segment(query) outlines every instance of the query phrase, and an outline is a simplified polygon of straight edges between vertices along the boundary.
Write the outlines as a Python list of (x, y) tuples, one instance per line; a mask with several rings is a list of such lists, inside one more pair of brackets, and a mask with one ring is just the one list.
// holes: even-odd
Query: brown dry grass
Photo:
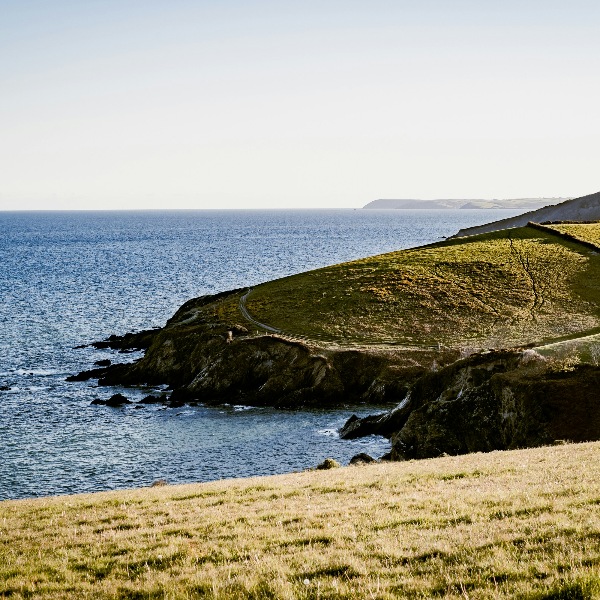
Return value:
[(596, 598), (600, 589), (600, 444), (595, 443), (358, 467), (253, 479), (0, 503), (0, 598), (170, 598), (382, 598)]

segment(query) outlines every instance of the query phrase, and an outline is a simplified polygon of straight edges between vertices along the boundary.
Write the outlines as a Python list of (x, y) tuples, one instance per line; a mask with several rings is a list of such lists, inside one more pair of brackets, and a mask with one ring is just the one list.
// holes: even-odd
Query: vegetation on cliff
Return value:
[(452, 240), (424, 247), (390, 253), (325, 268), (266, 283), (253, 289), (245, 300), (248, 312), (257, 321), (282, 331), (312, 339), (351, 344), (393, 343), (403, 346), (424, 346), (441, 344), (452, 347), (470, 346), (498, 348), (529, 344), (598, 329), (600, 325), (600, 257), (588, 248), (531, 227), (517, 229)]
[(590, 443), (400, 463), (387, 463), (273, 477), (0, 503), (0, 598), (188, 599), (347, 598), (520, 598), (527, 599), (592, 598), (600, 592), (600, 498), (599, 443)]
[(563, 352), (562, 342), (585, 338), (584, 359), (594, 355), (600, 326), (600, 253), (590, 246), (549, 227), (527, 227), (453, 240), (340, 264), (264, 283), (251, 290), (235, 290), (188, 301), (162, 329), (107, 341), (113, 348), (147, 347), (144, 358), (130, 365), (116, 365), (83, 373), (74, 379), (97, 377), (102, 385), (170, 384), (174, 401), (235, 402), (256, 405), (298, 406), (362, 402), (380, 404), (400, 402), (412, 384), (426, 372), (448, 364), (467, 354), (481, 349), (544, 345), (543, 353)]

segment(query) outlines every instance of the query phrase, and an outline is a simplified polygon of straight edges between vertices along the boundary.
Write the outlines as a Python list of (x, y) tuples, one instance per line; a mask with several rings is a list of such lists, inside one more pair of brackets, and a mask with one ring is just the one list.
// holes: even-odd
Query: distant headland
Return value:
[(410, 199), (378, 199), (370, 202), (362, 208), (369, 209), (479, 209), (522, 209), (533, 210), (550, 205), (554, 205), (572, 199), (568, 198), (551, 197), (553, 198), (528, 198), (506, 199), (438, 199), (432, 200)]

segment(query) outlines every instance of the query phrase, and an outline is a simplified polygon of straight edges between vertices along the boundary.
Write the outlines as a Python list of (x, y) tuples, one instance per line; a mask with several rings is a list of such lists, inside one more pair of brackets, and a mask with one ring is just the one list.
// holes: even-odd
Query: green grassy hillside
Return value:
[[(304, 273), (256, 286), (242, 301), (254, 328), (260, 323), (289, 334), (319, 340), (350, 344), (389, 343), (410, 346), (425, 346), (443, 344), (448, 346), (503, 347), (545, 342), (564, 337), (600, 331), (600, 257), (589, 248), (546, 232), (526, 227), (465, 238), (454, 239), (424, 247), (385, 254)], [(227, 317), (240, 319), (237, 297), (219, 309)]]
[(593, 443), (336, 469), (280, 476), (96, 494), (0, 502), (0, 598), (168, 599), (217, 598), (226, 599), (406, 598), (583, 599), (597, 597), (600, 592), (600, 444)]
[(565, 233), (583, 241), (589, 242), (598, 246), (600, 251), (600, 223), (566, 223), (564, 224), (555, 224), (548, 226), (562, 233)]

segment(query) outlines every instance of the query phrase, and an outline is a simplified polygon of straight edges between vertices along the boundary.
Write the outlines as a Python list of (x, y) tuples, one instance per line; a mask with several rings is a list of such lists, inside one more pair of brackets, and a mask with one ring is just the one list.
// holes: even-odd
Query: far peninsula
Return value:
[(433, 200), (413, 199), (378, 199), (370, 202), (362, 208), (366, 209), (431, 209), (435, 210), (450, 209), (520, 209), (533, 210), (570, 200), (570, 198), (548, 197), (538, 197), (536, 198), (496, 199), (437, 199)]

